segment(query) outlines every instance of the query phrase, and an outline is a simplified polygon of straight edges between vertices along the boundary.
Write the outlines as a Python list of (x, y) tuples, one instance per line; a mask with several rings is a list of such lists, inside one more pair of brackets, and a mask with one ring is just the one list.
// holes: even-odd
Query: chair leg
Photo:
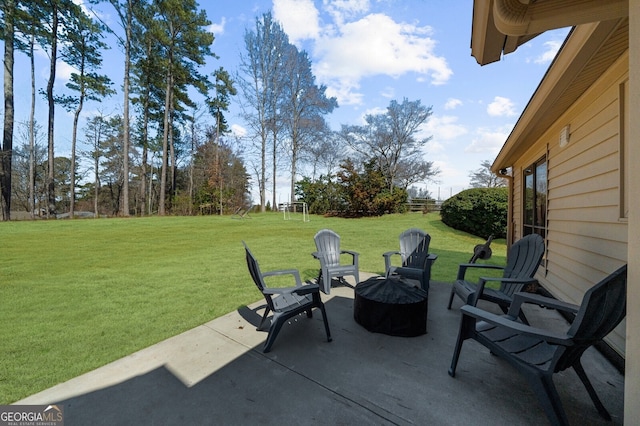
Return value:
[(341, 276), (342, 277), (338, 277), (338, 282), (339, 280), (340, 285), (352, 288), (356, 288), (350, 284), (346, 280), (345, 278)]
[(451, 377), (455, 377), (455, 372), (459, 358), (463, 341), (471, 337), (475, 331), (475, 319), (466, 315), (462, 315), (459, 332), (454, 351), (450, 368), (449, 367), (448, 373)]
[(464, 340), (460, 334), (459, 333), (457, 340), (452, 359), (450, 369), (449, 367), (448, 373), (451, 377), (455, 377), (455, 373), (457, 366), (462, 345), (465, 339)]
[(258, 327), (257, 328), (258, 331), (260, 331), (264, 330), (264, 323), (266, 322), (270, 309), (267, 305), (265, 308), (265, 311), (263, 315), (260, 323)]
[(263, 349), (263, 353), (267, 353), (270, 352), (272, 346), (283, 324), (282, 317), (272, 319), (272, 324), (269, 330), (268, 336)]
[(327, 337), (327, 341), (331, 343), (332, 339), (329, 326), (325, 308), (323, 303), (322, 303), (318, 305), (318, 307), (322, 313), (325, 330)]
[(448, 303), (447, 308), (449, 311), (451, 308), (452, 302), (454, 298), (455, 294), (455, 292), (454, 288), (455, 284), (452, 284), (451, 292), (450, 295)]
[(569, 423), (561, 401), (551, 375), (524, 373), (525, 377), (527, 378), (543, 409), (548, 418), (550, 424), (555, 425), (569, 425)]
[(604, 406), (598, 396), (595, 390), (587, 376), (581, 363), (579, 359), (573, 366), (574, 370), (575, 370), (586, 389), (593, 402), (599, 413), (602, 417), (608, 421), (611, 421), (611, 417), (609, 413)]

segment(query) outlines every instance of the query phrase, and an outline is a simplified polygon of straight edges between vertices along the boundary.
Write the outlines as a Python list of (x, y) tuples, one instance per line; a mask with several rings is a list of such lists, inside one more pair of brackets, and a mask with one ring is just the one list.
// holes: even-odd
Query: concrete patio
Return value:
[[(310, 320), (303, 316), (283, 328), (270, 353), (261, 353), (266, 333), (255, 331), (261, 315), (261, 302), (207, 323), (81, 376), (24, 399), (15, 404), (60, 404), (64, 406), (65, 425), (156, 425), (333, 424), (506, 425), (546, 425), (547, 420), (529, 386), (516, 371), (474, 341), (464, 343), (455, 379), (447, 375), (459, 323), (459, 299), (450, 311), (445, 308), (450, 284), (431, 282), (427, 335), (406, 338), (370, 333), (353, 320), (353, 289), (346, 287), (333, 288), (331, 296), (324, 296), (334, 342), (326, 343), (320, 313)], [(584, 366), (614, 422), (607, 422), (600, 417), (574, 371), (569, 370), (556, 375), (555, 381), (570, 422), (576, 425), (607, 425), (623, 423), (624, 377), (592, 347), (583, 357)], [(554, 323), (556, 327), (567, 326), (553, 311), (531, 308), (526, 313), (532, 324)]]

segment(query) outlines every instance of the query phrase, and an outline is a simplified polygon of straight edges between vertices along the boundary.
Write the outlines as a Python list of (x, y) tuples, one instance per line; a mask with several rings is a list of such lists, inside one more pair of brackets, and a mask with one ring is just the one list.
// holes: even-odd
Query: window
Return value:
[(534, 233), (538, 234), (546, 239), (547, 190), (547, 165), (546, 156), (539, 160), (525, 169), (523, 179), (524, 183), (523, 206), (524, 217), (523, 222), (523, 235), (528, 235)]

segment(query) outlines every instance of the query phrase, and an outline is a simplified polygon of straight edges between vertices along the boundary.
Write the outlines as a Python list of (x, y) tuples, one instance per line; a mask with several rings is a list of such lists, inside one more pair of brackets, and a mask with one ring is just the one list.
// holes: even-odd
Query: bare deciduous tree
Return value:
[(424, 155), (422, 148), (432, 137), (418, 139), (417, 135), (421, 126), (426, 123), (432, 113), (431, 107), (422, 106), (420, 100), (410, 101), (405, 98), (402, 103), (392, 100), (385, 113), (365, 116), (366, 125), (343, 125), (340, 134), (343, 139), (364, 162), (374, 158), (386, 175), (390, 189), (396, 186), (406, 190), (411, 184), (431, 179), (439, 173), (432, 163), (423, 159)]
[(481, 162), (481, 167), (469, 173), (470, 181), (470, 186), (474, 188), (486, 188), (503, 187), (507, 186), (507, 180), (491, 172), (491, 163), (488, 159)]
[(281, 68), (289, 41), (281, 25), (273, 19), (273, 15), (269, 12), (256, 19), (254, 30), (245, 30), (245, 46), (246, 52), (241, 56), (240, 73), (238, 77), (238, 82), (244, 96), (244, 101), (242, 105), (244, 118), (251, 130), (251, 137), (256, 143), (259, 153), (260, 163), (257, 167), (257, 178), (259, 190), (261, 211), (266, 211), (267, 151), (268, 137), (272, 136), (272, 160), (274, 185), (275, 186), (277, 138), (280, 127), (280, 121), (278, 113), (283, 84)]

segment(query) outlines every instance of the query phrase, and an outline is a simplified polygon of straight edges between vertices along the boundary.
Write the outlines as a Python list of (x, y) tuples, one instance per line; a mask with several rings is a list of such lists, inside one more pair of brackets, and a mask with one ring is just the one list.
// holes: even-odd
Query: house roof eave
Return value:
[[(524, 110), (491, 167), (494, 172), (510, 167), (578, 98), (626, 49), (617, 43), (613, 46), (606, 46), (606, 42), (613, 34), (626, 32), (628, 39), (628, 18), (619, 19), (580, 25), (572, 30)], [(601, 60), (594, 60), (597, 56)]]

